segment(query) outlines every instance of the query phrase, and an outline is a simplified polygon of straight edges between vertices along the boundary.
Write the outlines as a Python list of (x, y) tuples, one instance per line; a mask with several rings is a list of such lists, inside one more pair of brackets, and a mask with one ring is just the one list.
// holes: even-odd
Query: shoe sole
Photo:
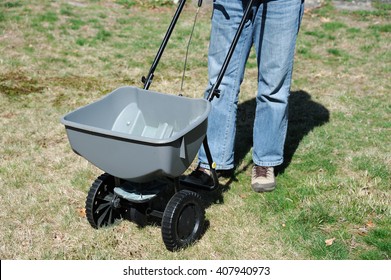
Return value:
[(269, 192), (273, 191), (276, 187), (276, 184), (272, 183), (270, 184), (252, 184), (251, 186), (254, 191), (260, 193), (265, 192)]

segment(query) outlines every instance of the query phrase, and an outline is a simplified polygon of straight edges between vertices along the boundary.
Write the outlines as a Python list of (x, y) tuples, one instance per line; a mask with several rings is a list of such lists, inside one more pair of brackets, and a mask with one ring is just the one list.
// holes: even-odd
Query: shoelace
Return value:
[(267, 167), (259, 166), (255, 166), (253, 169), (253, 176), (254, 178), (259, 177), (266, 177), (268, 176), (268, 172), (269, 168)]

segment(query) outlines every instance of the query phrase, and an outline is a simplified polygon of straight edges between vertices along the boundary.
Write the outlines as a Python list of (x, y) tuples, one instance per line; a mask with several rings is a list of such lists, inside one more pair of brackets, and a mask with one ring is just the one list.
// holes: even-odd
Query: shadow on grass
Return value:
[(277, 175), (283, 173), (290, 164), (295, 153), (302, 139), (311, 131), (315, 128), (323, 125), (329, 121), (329, 110), (321, 104), (316, 102), (312, 99), (310, 94), (304, 91), (296, 91), (291, 93), (289, 107), (289, 117), (288, 128), (284, 151), (284, 163), (276, 168)]
[[(276, 168), (276, 174), (282, 174), (290, 164), (295, 153), (300, 143), (305, 136), (316, 127), (323, 125), (329, 121), (329, 111), (323, 105), (311, 99), (311, 95), (304, 90), (291, 92), (289, 103), (289, 117), (288, 128), (284, 151), (284, 163)], [(252, 167), (252, 161), (245, 162), (245, 158), (251, 150), (253, 142), (253, 130), (252, 125), (254, 121), (256, 103), (255, 98), (238, 105), (237, 128), (235, 151), (235, 164), (237, 167), (236, 173), (243, 172)], [(229, 188), (229, 185), (237, 179), (233, 175), (223, 187)]]

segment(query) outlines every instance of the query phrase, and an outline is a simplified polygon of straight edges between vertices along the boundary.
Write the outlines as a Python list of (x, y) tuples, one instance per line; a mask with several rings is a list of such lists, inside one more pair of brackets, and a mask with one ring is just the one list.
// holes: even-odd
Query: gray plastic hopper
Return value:
[(210, 102), (204, 99), (197, 99), (167, 94), (127, 86), (119, 88), (97, 101), (74, 111), (62, 117), (61, 121), (65, 126), (71, 147), (78, 154), (102, 170), (116, 177), (135, 182), (146, 182), (160, 176), (178, 177), (187, 169), (194, 159), (201, 145), (206, 133), (207, 125), (207, 118), (211, 108)]

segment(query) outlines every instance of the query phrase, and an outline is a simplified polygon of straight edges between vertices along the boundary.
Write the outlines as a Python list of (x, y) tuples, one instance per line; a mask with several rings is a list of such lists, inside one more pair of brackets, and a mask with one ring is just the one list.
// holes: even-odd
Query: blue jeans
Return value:
[[(288, 104), (296, 40), (304, 8), (304, 0), (267, 0), (265, 1), (256, 1), (250, 13), (224, 77), (219, 87), (220, 93), (220, 98), (213, 98), (212, 107), (208, 120), (207, 137), (212, 156), (218, 170), (225, 170), (234, 168), (234, 143), (236, 132), (236, 118), (240, 88), (244, 75), (245, 67), (251, 47), (254, 45), (257, 56), (258, 70), (258, 88), (256, 96), (256, 112), (253, 127), (253, 163), (262, 166), (277, 166), (283, 162), (283, 153), (288, 121)], [(214, 0), (208, 60), (208, 68), (209, 82), (205, 97), (216, 80), (243, 14), (247, 4), (247, 0)], [(208, 168), (207, 160), (203, 146), (199, 152), (198, 158), (201, 166)]]

